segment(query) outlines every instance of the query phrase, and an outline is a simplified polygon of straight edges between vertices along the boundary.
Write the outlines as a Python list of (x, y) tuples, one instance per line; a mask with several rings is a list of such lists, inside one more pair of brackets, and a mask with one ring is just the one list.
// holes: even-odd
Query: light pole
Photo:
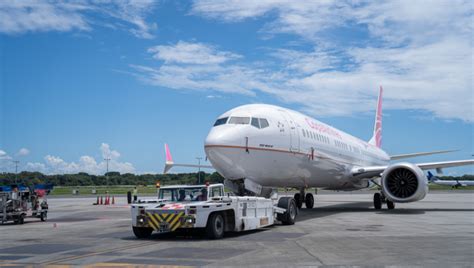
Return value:
[(109, 165), (109, 161), (112, 159), (108, 157), (103, 159), (106, 161), (106, 175), (105, 173), (106, 179), (106, 185), (108, 188), (108, 179)]
[(199, 184), (201, 183), (200, 178), (200, 163), (202, 159), (202, 157), (196, 157), (196, 158), (198, 161), (198, 184)]
[(17, 182), (18, 178), (18, 166), (20, 162), (19, 160), (13, 160), (13, 161), (15, 164), (15, 184), (19, 183)]

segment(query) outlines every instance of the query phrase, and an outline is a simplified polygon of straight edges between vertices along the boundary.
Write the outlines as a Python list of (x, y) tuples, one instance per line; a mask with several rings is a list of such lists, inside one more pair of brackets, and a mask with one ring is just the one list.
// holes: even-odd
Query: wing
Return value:
[(167, 144), (165, 144), (165, 148), (166, 160), (164, 170), (164, 172), (162, 173), (166, 174), (171, 168), (175, 166), (186, 167), (205, 168), (209, 168), (213, 169), (213, 167), (209, 165), (205, 165), (187, 164), (176, 164), (172, 159), (172, 157), (169, 148)]
[(443, 150), (441, 151), (423, 152), (406, 154), (402, 154), (390, 156), (390, 159), (393, 160), (397, 160), (402, 159), (415, 157), (422, 156), (438, 154), (453, 152), (457, 151), (459, 150)]
[[(442, 168), (455, 167), (469, 165), (474, 165), (474, 158), (469, 160), (465, 160), (447, 161), (442, 162), (422, 163), (414, 164), (423, 170), (428, 170), (432, 169), (441, 170)], [(375, 177), (380, 176), (383, 172), (388, 166), (369, 166), (367, 167), (357, 167), (353, 168), (351, 172), (354, 177), (365, 178), (371, 178)]]

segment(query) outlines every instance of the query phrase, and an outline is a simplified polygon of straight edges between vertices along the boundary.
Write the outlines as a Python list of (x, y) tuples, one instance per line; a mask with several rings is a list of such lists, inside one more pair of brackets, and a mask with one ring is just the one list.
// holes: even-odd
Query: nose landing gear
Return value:
[(301, 209), (303, 204), (304, 202), (306, 207), (306, 208), (311, 209), (314, 207), (314, 197), (312, 193), (305, 193), (304, 189), (300, 189), (300, 193), (296, 193), (294, 196), (298, 209)]
[(388, 209), (390, 210), (395, 208), (395, 204), (393, 201), (389, 200), (384, 196), (382, 192), (378, 193), (375, 193), (373, 197), (374, 208), (377, 210), (383, 209), (382, 208), (382, 204), (385, 203), (386, 203)]

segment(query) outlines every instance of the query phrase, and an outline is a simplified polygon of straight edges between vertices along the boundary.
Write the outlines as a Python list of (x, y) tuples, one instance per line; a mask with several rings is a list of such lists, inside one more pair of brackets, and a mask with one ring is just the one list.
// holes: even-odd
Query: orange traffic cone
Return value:
[(112, 205), (116, 204), (115, 203), (115, 199), (113, 195), (112, 197)]
[(105, 201), (105, 205), (109, 205), (109, 196), (106, 196)]
[(100, 205), (104, 204), (103, 203), (103, 197), (101, 195), (100, 200)]
[(97, 199), (95, 204), (93, 205), (99, 205), (99, 196), (97, 196)]

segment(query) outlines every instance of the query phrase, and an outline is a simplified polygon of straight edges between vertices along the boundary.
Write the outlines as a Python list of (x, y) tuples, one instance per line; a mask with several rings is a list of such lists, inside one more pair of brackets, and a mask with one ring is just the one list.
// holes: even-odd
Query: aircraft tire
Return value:
[(392, 201), (388, 200), (386, 201), (387, 207), (390, 211), (391, 210), (395, 208), (395, 203)]
[(300, 208), (301, 210), (303, 203), (303, 195), (302, 197), (300, 193), (296, 193), (294, 196), (294, 199), (299, 210)]
[(144, 227), (132, 227), (134, 235), (138, 238), (141, 239), (148, 238), (150, 237), (153, 230), (152, 228)]
[(376, 210), (380, 210), (382, 207), (382, 197), (380, 193), (375, 193), (373, 198), (374, 206), (374, 207)]
[(307, 193), (305, 199), (305, 204), (306, 208), (311, 209), (314, 207), (314, 198), (313, 194), (309, 193)]
[(293, 225), (295, 222), (296, 216), (298, 212), (297, 204), (296, 203), (295, 199), (294, 199), (290, 197), (283, 197), (279, 199), (278, 203), (278, 207), (286, 209), (286, 212), (282, 214), (277, 214), (277, 219), (282, 222), (283, 225)]

